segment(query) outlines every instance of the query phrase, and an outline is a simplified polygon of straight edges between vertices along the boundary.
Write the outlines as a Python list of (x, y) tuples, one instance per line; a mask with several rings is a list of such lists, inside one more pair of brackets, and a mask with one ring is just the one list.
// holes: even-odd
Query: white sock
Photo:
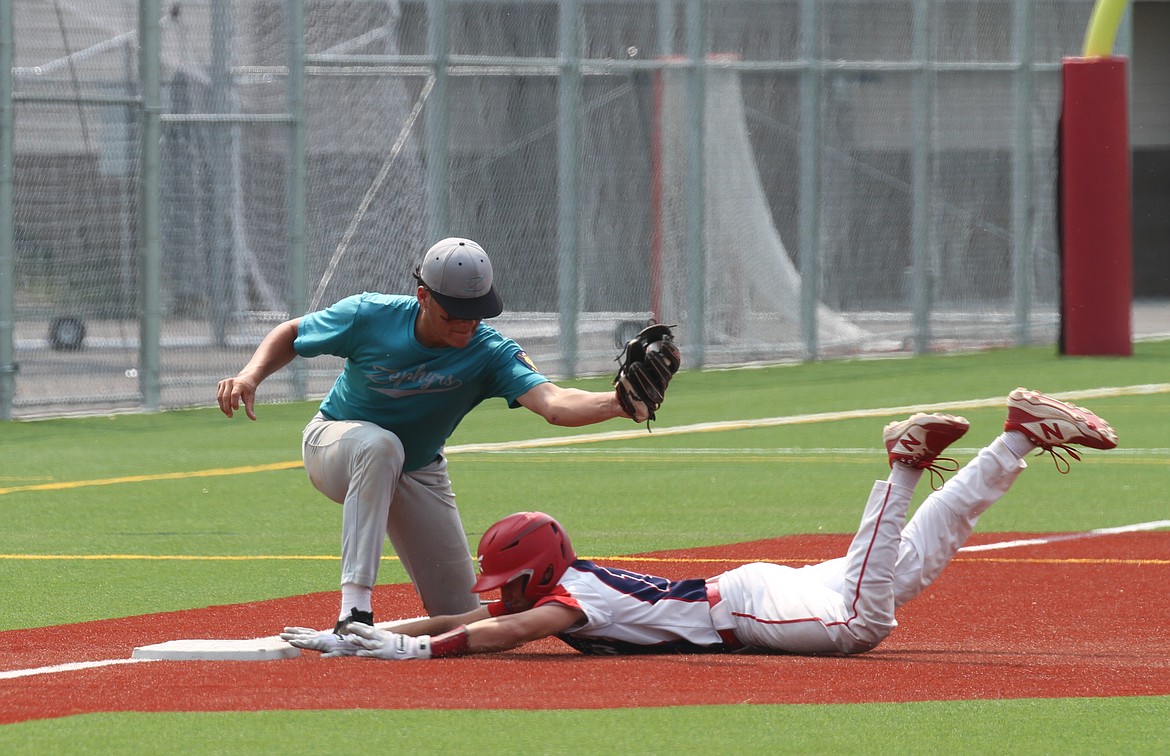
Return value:
[(350, 614), (351, 608), (359, 611), (372, 612), (372, 587), (360, 585), (353, 583), (341, 583), (341, 609), (338, 620), (347, 618)]
[(1004, 444), (1017, 458), (1022, 459), (1026, 457), (1038, 447), (1028, 439), (1026, 435), (1019, 431), (1005, 431), (1000, 437)]
[(888, 481), (891, 485), (902, 487), (913, 491), (924, 473), (923, 469), (917, 469), (905, 464), (896, 462), (891, 468), (891, 472)]

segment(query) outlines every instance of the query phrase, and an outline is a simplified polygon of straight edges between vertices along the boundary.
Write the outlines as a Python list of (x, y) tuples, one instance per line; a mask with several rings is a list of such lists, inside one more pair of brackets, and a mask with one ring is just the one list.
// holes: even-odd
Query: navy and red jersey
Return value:
[(661, 577), (601, 566), (587, 560), (577, 560), (568, 569), (552, 593), (536, 604), (558, 603), (585, 612), (585, 620), (557, 637), (583, 653), (598, 654), (652, 653), (694, 653), (725, 651), (720, 636), (712, 623), (704, 578), (670, 581)]

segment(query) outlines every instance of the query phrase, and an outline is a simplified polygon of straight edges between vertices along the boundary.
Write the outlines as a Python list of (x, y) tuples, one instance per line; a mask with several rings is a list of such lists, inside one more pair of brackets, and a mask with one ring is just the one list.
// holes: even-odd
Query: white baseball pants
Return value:
[(731, 614), (730, 628), (745, 646), (792, 653), (813, 654), (852, 654), (874, 649), (896, 626), (895, 609), (921, 593), (939, 574), (972, 533), (980, 515), (1006, 492), (1026, 465), (1009, 450), (1000, 437), (983, 450), (938, 491), (927, 497), (908, 524), (904, 525), (913, 490), (884, 481), (874, 482), (860, 525), (845, 557), (797, 569), (776, 564), (752, 563), (719, 575), (719, 591)]

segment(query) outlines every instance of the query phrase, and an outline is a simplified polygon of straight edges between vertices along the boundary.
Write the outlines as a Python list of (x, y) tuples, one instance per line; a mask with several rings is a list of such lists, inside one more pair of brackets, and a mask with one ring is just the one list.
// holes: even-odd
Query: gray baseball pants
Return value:
[(429, 615), (459, 614), (475, 608), (480, 603), (471, 588), (475, 580), (474, 566), (443, 456), (419, 470), (403, 472), (404, 450), (397, 435), (369, 421), (330, 421), (318, 413), (303, 430), (303, 461), (310, 481), (322, 494), (342, 505), (341, 582), (374, 587), (387, 535)]

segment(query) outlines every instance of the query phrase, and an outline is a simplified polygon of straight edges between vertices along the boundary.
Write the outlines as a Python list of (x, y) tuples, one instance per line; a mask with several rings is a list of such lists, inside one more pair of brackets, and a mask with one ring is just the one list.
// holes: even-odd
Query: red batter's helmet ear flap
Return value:
[(557, 521), (549, 515), (538, 512), (523, 512), (510, 515), (494, 524), (486, 531), (479, 544), (478, 557), (481, 572), (472, 590), (479, 593), (495, 589), (521, 576), (528, 576), (524, 589), (524, 595), (534, 601), (550, 593), (576, 557), (567, 535)]

